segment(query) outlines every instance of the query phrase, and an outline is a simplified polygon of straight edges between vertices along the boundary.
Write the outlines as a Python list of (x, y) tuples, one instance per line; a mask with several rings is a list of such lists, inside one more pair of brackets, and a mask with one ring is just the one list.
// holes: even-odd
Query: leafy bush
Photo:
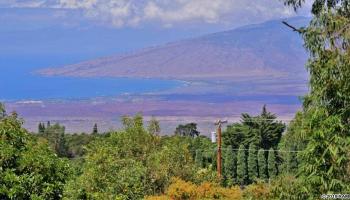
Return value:
[(270, 199), (270, 192), (269, 188), (267, 184), (262, 182), (258, 182), (254, 184), (252, 184), (246, 187), (243, 193), (243, 195), (244, 199), (251, 200), (266, 200)]
[(197, 186), (194, 184), (190, 182), (187, 182), (177, 178), (172, 179), (172, 183), (167, 190), (167, 192), (166, 192), (169, 197), (174, 200), (191, 200), (196, 199), (197, 194), (196, 193)]
[(210, 200), (214, 199), (227, 200), (237, 200), (242, 198), (242, 193), (239, 187), (225, 188), (221, 187), (215, 183), (205, 182), (199, 185), (197, 185), (191, 182), (187, 182), (182, 180), (178, 178), (173, 178), (172, 183), (168, 188), (165, 195), (159, 196), (155, 196), (147, 197), (146, 200), (166, 199), (177, 200)]
[(274, 181), (273, 181), (271, 189), (271, 198), (274, 199), (280, 199), (299, 200), (308, 199), (309, 196), (307, 194), (304, 190), (304, 184), (301, 179), (298, 179), (293, 176), (281, 176), (283, 177), (279, 177)]

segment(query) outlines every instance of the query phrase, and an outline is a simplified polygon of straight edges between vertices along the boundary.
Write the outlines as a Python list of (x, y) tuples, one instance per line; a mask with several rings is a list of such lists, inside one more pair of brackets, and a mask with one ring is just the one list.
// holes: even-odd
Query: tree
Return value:
[(268, 170), (266, 158), (264, 149), (260, 149), (258, 152), (258, 162), (259, 174), (259, 178), (263, 180), (267, 180), (268, 178)]
[(181, 138), (184, 140), (188, 142), (189, 144), (188, 148), (189, 148), (190, 153), (191, 153), (194, 160), (195, 160), (197, 153), (197, 151), (201, 151), (203, 159), (203, 167), (207, 167), (210, 165), (214, 165), (213, 161), (212, 159), (215, 153), (212, 150), (216, 148), (216, 144), (212, 143), (210, 139), (207, 137), (203, 135), (200, 135), (200, 136), (193, 138), (188, 137), (186, 138)]
[(59, 158), (50, 150), (45, 140), (35, 139), (22, 127), (22, 122), (14, 115), (4, 117), (0, 121), (0, 186), (0, 199), (60, 199), (62, 196), (64, 186), (70, 175), (69, 165), (66, 161)]
[(6, 116), (6, 110), (4, 104), (0, 102), (0, 120)]
[(161, 131), (159, 121), (154, 117), (152, 116), (151, 120), (149, 121), (148, 128), (149, 133), (157, 135), (161, 134), (160, 133), (160, 129)]
[(76, 178), (71, 180), (67, 186), (64, 196), (68, 199), (77, 199), (85, 197), (88, 199), (143, 199), (145, 195), (150, 195), (156, 193), (164, 193), (166, 188), (170, 183), (171, 177), (178, 177), (185, 180), (193, 180), (198, 169), (195, 164), (189, 149), (190, 138), (185, 138), (178, 136), (174, 136), (161, 138), (148, 132), (143, 126), (143, 120), (141, 115), (135, 115), (137, 116), (124, 118), (125, 129), (111, 133), (92, 142), (86, 148), (86, 154), (81, 172)]
[(224, 131), (223, 135), (224, 143), (227, 145), (232, 145), (233, 148), (237, 148), (241, 144), (247, 146), (253, 142), (258, 148), (268, 149), (272, 147), (276, 148), (280, 141), (284, 130), (286, 126), (281, 122), (276, 120), (277, 118), (275, 115), (267, 111), (266, 106), (263, 106), (261, 114), (258, 116), (250, 116), (249, 114), (243, 113), (241, 117), (241, 123), (235, 123), (228, 126), (226, 131)]
[(40, 122), (38, 126), (38, 133), (40, 134), (44, 134), (45, 132), (45, 127), (44, 123), (42, 123)]
[(65, 138), (65, 127), (60, 125), (61, 124), (55, 123), (57, 124), (47, 126), (46, 130), (45, 128), (45, 133), (44, 135), (45, 137), (48, 141), (53, 150), (57, 153), (58, 156), (63, 157), (67, 157), (68, 155), (68, 147)]
[(232, 148), (237, 149), (239, 148), (240, 144), (246, 144), (247, 134), (249, 131), (249, 127), (246, 126), (240, 123), (235, 123), (227, 126), (226, 130), (225, 130), (222, 135), (224, 145), (232, 146)]
[(252, 142), (258, 145), (258, 147), (265, 149), (274, 148), (276, 148), (281, 139), (285, 126), (282, 122), (276, 120), (277, 117), (273, 114), (267, 111), (266, 106), (265, 104), (260, 115), (254, 118), (245, 117), (243, 120), (243, 123), (248, 125), (254, 130), (250, 133), (254, 136), (250, 137), (251, 138), (250, 142)]
[(197, 129), (197, 124), (195, 123), (189, 123), (184, 125), (180, 125), (176, 128), (175, 133), (176, 135), (185, 136), (194, 137), (199, 136), (200, 132)]
[(151, 176), (147, 165), (149, 157), (155, 151), (160, 149), (156, 147), (157, 139), (146, 131), (143, 126), (143, 120), (142, 115), (138, 114), (133, 117), (126, 116), (122, 119), (124, 124), (125, 129), (117, 132), (114, 132), (103, 138), (96, 140), (89, 144), (86, 155), (81, 175), (69, 182), (66, 188), (65, 195), (68, 199), (77, 199), (83, 196), (88, 197), (88, 199), (141, 199), (147, 194), (151, 194), (153, 183), (149, 177)]
[(271, 148), (268, 153), (268, 174), (270, 179), (271, 179), (275, 178), (278, 174), (278, 170), (277, 167), (275, 151)]
[(299, 167), (299, 165), (302, 161), (300, 156), (298, 156), (298, 152), (304, 151), (307, 145), (308, 141), (308, 137), (306, 136), (306, 132), (308, 128), (304, 126), (304, 112), (297, 112), (293, 120), (290, 122), (286, 132), (283, 136), (280, 143), (278, 148), (282, 151), (278, 154), (282, 160), (282, 164), (280, 168), (280, 172), (287, 173), (291, 175), (296, 175)]
[(235, 182), (237, 168), (236, 163), (236, 158), (233, 150), (231, 146), (228, 146), (226, 149), (224, 156), (224, 176), (226, 184), (226, 185), (230, 186), (234, 184)]
[(237, 155), (237, 178), (238, 182), (242, 185), (244, 185), (247, 183), (248, 179), (248, 171), (247, 164), (246, 151), (244, 145), (240, 145)]
[[(300, 28), (296, 28), (285, 22), (285, 23), (304, 38), (304, 45), (309, 52), (310, 57), (307, 64), (307, 68), (310, 74), (310, 92), (304, 99), (304, 109), (305, 114), (304, 123), (306, 124), (308, 141), (306, 148), (300, 155), (302, 159), (300, 167), (300, 177), (304, 180), (307, 192), (315, 198), (319, 197), (320, 194), (333, 193), (340, 193), (349, 191), (349, 178), (348, 164), (350, 159), (348, 155), (348, 150), (350, 146), (350, 125), (349, 121), (350, 115), (350, 86), (349, 82), (350, 78), (350, 53), (349, 49), (350, 45), (350, 28), (349, 30), (350, 18), (349, 1), (345, 0), (314, 0), (312, 6), (311, 13), (313, 14), (312, 19), (308, 26)], [(290, 5), (297, 9), (301, 7), (305, 1), (297, 0), (284, 0), (285, 4)]]
[(248, 170), (249, 178), (251, 181), (255, 181), (258, 177), (259, 176), (258, 169), (257, 149), (255, 144), (251, 143), (249, 146), (248, 163)]
[(92, 135), (93, 134), (98, 134), (98, 128), (96, 122), (93, 127)]

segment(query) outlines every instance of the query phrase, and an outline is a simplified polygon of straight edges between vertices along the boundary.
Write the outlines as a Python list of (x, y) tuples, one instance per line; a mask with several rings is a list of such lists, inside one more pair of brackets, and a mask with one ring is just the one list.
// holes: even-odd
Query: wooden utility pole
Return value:
[(221, 129), (222, 124), (227, 123), (227, 121), (223, 121), (219, 120), (214, 124), (217, 125), (217, 142), (218, 146), (217, 153), (217, 170), (218, 176), (221, 180), (222, 174), (222, 153), (221, 146), (222, 148), (222, 143), (221, 143), (222, 141), (221, 136), (222, 138)]

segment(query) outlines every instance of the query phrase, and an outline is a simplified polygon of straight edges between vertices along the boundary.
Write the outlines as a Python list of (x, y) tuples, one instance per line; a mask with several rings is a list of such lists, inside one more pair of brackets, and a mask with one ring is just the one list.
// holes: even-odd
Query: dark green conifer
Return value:
[(244, 145), (240, 145), (237, 155), (237, 180), (241, 185), (245, 185), (247, 183), (248, 177), (248, 171), (247, 164), (246, 151)]
[(256, 180), (258, 177), (258, 166), (257, 153), (257, 149), (255, 144), (251, 143), (249, 146), (248, 163), (248, 171), (249, 179), (252, 181)]
[(277, 167), (275, 151), (271, 148), (268, 153), (268, 174), (270, 179), (271, 179), (275, 178), (278, 174), (278, 170)]
[(223, 174), (225, 179), (226, 185), (230, 186), (234, 184), (235, 182), (236, 172), (237, 168), (236, 163), (236, 159), (235, 154), (232, 148), (232, 146), (228, 146), (225, 150), (224, 157), (224, 174)]
[(268, 172), (266, 159), (265, 155), (265, 151), (262, 149), (261, 148), (258, 152), (258, 162), (259, 174), (259, 178), (263, 180), (267, 180), (268, 178)]
[(96, 122), (93, 127), (93, 131), (92, 134), (98, 134), (98, 128)]

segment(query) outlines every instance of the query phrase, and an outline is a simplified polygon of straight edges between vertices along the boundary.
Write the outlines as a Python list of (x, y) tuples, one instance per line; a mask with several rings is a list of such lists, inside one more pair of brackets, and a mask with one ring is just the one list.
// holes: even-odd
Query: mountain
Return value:
[[(48, 68), (38, 72), (44, 75), (82, 76), (87, 77), (133, 77), (185, 79), (202, 79), (217, 78), (221, 79), (240, 78), (269, 78), (273, 77), (278, 78), (297, 77), (306, 78), (306, 73), (304, 65), (307, 59), (307, 55), (303, 47), (301, 37), (297, 34), (281, 23), (280, 19), (259, 24), (246, 26), (227, 31), (206, 35), (200, 37), (179, 41), (124, 54), (100, 58), (62, 67)], [(310, 20), (307, 18), (298, 17), (286, 20), (292, 24), (298, 26), (304, 25)]]

